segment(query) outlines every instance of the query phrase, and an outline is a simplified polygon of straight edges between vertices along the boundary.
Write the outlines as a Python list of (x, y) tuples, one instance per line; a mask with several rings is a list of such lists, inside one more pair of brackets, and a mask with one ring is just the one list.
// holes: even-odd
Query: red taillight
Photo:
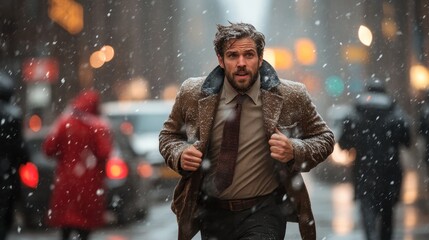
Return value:
[(108, 160), (106, 166), (106, 174), (109, 179), (123, 179), (127, 177), (128, 175), (128, 168), (126, 164), (121, 158), (117, 157), (113, 157)]
[(36, 165), (30, 162), (29, 162), (24, 165), (21, 165), (19, 169), (19, 175), (22, 183), (26, 186), (32, 188), (37, 188), (39, 177), (38, 170)]
[(134, 131), (134, 127), (132, 123), (128, 121), (125, 121), (120, 124), (120, 128), (121, 132), (125, 135), (132, 135)]
[(153, 168), (150, 163), (143, 162), (139, 164), (137, 170), (139, 175), (144, 178), (148, 178), (152, 176), (153, 174)]
[(28, 124), (29, 128), (34, 132), (39, 132), (42, 126), (42, 120), (40, 116), (36, 114), (33, 114), (29, 119)]

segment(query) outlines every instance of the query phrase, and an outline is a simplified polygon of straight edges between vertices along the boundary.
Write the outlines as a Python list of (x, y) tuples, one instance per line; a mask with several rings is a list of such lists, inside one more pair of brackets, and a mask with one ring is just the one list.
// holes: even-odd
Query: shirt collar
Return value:
[[(222, 98), (225, 98), (225, 103), (227, 104), (229, 103), (239, 94), (233, 87), (225, 77), (224, 79), (224, 83), (222, 91)], [(256, 104), (260, 93), (260, 87), (261, 85), (260, 76), (259, 73), (257, 79), (255, 82), (252, 86), (245, 94), (249, 96), (252, 100), (254, 104)]]

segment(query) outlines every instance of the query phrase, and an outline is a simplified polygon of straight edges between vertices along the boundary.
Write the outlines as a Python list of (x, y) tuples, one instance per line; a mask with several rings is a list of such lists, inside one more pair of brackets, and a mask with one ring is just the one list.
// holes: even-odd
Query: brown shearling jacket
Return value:
[[(292, 215), (287, 220), (298, 222), (302, 239), (309, 240), (316, 240), (316, 229), (308, 193), (300, 172), (307, 172), (326, 159), (333, 150), (334, 137), (332, 132), (317, 112), (304, 85), (300, 83), (279, 79), (271, 65), (264, 61), (260, 69), (261, 83), (261, 93), (263, 108), (264, 127), (268, 141), (276, 128), (283, 129), (291, 128), (289, 137), (294, 148), (294, 159), (286, 164), (277, 162), (276, 170), (280, 184), (286, 192), (288, 201), (284, 202), (293, 208)], [(187, 172), (180, 169), (179, 161), (182, 151), (193, 143), (204, 154), (206, 153), (224, 79), (224, 70), (218, 66), (207, 77), (191, 78), (183, 83), (177, 96), (171, 113), (159, 135), (160, 151), (165, 160), (167, 165), (182, 176), (174, 191), (172, 210), (176, 214), (179, 228), (178, 240), (190, 240), (200, 229), (198, 218), (198, 201), (203, 175), (201, 168), (195, 172)], [(211, 161), (205, 157), (203, 161)]]

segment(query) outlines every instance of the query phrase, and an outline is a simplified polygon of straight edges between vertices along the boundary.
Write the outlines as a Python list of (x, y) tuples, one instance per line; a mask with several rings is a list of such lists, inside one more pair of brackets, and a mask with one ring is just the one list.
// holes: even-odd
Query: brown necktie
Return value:
[(238, 151), (239, 141), (240, 119), (242, 104), (246, 96), (240, 94), (236, 96), (236, 101), (237, 103), (235, 107), (231, 112), (226, 120), (224, 125), (223, 134), (219, 157), (215, 173), (215, 185), (218, 193), (222, 193), (232, 183), (236, 160)]

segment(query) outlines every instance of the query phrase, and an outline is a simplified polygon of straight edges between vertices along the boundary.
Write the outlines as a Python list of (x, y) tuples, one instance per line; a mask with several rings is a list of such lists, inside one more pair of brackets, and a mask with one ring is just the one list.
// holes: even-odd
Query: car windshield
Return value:
[(125, 116), (109, 116), (112, 121), (120, 123), (124, 121), (130, 121), (133, 125), (135, 134), (159, 133), (159, 132), (162, 128), (164, 122), (167, 118), (169, 116), (165, 113), (152, 113), (150, 114), (131, 115)]
[(164, 121), (168, 118), (166, 114), (158, 113), (160, 114), (142, 115), (136, 116), (134, 122), (133, 120), (134, 125), (134, 129), (137, 134), (152, 133), (159, 133), (163, 126)]

